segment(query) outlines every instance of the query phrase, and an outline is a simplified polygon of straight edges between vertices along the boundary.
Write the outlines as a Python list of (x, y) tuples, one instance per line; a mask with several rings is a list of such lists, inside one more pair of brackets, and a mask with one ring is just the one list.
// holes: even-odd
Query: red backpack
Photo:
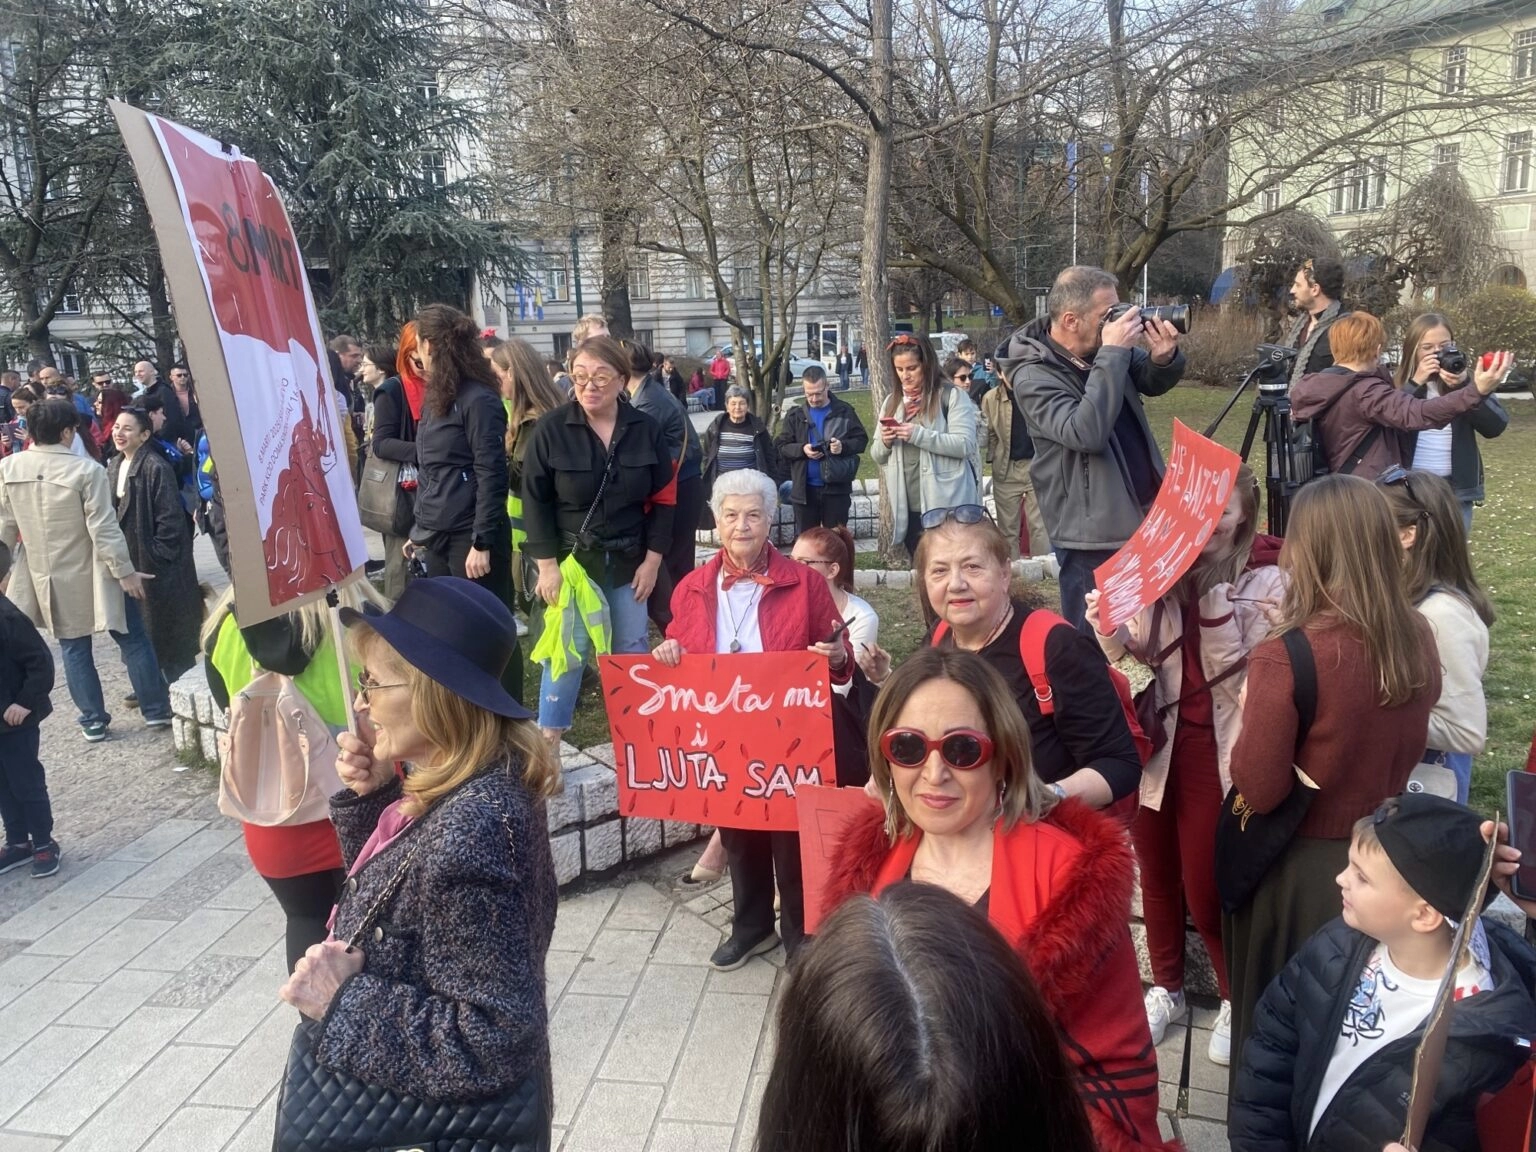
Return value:
[[(1036, 700), (1042, 715), (1051, 716), (1054, 711), (1053, 691), (1046, 669), (1045, 645), (1049, 633), (1057, 626), (1073, 627), (1063, 617), (1044, 609), (1033, 609), (1025, 619), (1020, 634), (1020, 658), (1033, 687)], [(1125, 674), (1112, 664), (1107, 664), (1108, 673), (1120, 701), (1126, 722), (1135, 743), (1141, 764), (1145, 766), (1155, 751), (1152, 740), (1147, 736), (1138, 720), (1131, 686)], [(936, 645), (949, 631), (947, 623), (941, 619), (935, 627), (931, 642)]]

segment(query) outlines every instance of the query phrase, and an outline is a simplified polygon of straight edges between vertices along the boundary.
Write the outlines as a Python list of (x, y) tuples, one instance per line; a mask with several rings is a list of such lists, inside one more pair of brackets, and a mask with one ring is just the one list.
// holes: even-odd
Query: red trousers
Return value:
[(1210, 955), (1223, 999), (1229, 999), (1227, 971), (1221, 936), (1221, 908), (1214, 876), (1214, 849), (1216, 829), (1223, 799), (1218, 768), (1214, 729), (1181, 723), (1176, 726), (1168, 776), (1160, 810), (1141, 806), (1130, 829), (1140, 872), (1143, 913), (1154, 982), (1174, 993), (1183, 988), (1185, 964), (1185, 906)]

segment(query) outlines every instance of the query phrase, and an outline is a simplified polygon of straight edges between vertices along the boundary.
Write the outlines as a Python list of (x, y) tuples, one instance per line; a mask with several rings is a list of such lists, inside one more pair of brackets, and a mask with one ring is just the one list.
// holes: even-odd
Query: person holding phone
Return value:
[(859, 458), (869, 444), (869, 436), (853, 407), (831, 394), (826, 372), (814, 364), (802, 374), (806, 406), (792, 406), (785, 415), (773, 444), (791, 479), (790, 501), (794, 509), (796, 537), (813, 527), (834, 528), (847, 524), (852, 504), (852, 484), (858, 473)]

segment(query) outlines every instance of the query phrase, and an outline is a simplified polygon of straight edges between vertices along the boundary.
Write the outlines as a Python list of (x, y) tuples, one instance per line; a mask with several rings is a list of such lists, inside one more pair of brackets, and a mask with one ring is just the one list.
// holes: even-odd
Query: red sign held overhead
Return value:
[(803, 651), (741, 655), (685, 655), (675, 669), (646, 656), (600, 657), (604, 695), (614, 746), (621, 815), (749, 829), (791, 831), (797, 828), (795, 797), (800, 787), (835, 783), (829, 674), (825, 659)]
[(1238, 454), (1198, 434), (1176, 419), (1172, 447), (1165, 476), (1153, 506), (1129, 542), (1094, 573), (1100, 594), (1100, 627), (1108, 633), (1166, 595), (1195, 562), (1226, 508), (1241, 461)]

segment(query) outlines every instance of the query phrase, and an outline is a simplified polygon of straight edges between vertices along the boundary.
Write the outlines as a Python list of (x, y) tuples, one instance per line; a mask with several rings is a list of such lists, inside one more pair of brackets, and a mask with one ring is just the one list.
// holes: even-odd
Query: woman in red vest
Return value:
[(937, 885), (977, 908), (1020, 953), (1056, 1023), (1100, 1152), (1176, 1149), (1162, 1140), (1158, 1126), (1158, 1068), (1142, 1003), (1142, 992), (1129, 927), (1133, 866), (1131, 849), (1120, 824), (1073, 799), (1058, 801), (1032, 770), (1029, 733), (1006, 683), (984, 658), (963, 650), (929, 648), (918, 651), (893, 673), (876, 702), (869, 727), (871, 773), (886, 808), (853, 825), (834, 858), (829, 907), (853, 892), (877, 893), (904, 880)]

